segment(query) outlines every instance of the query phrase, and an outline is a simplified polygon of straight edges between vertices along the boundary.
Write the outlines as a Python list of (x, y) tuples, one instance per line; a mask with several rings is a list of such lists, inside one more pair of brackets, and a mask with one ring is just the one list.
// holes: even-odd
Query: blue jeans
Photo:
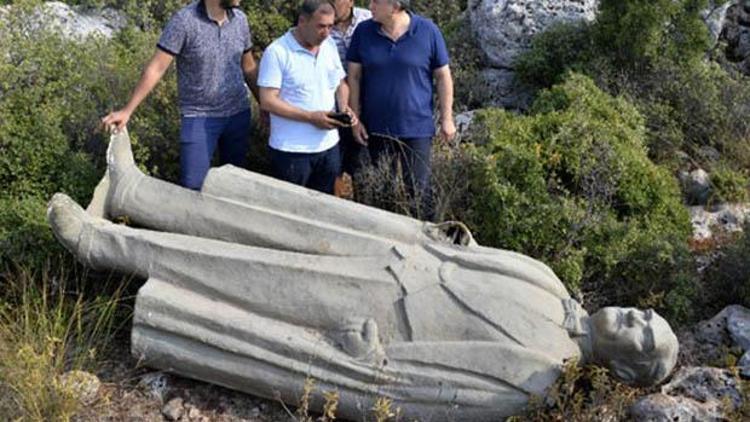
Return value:
[(335, 179), (340, 173), (340, 157), (339, 144), (322, 152), (312, 153), (287, 152), (269, 148), (271, 167), (275, 178), (333, 195)]
[(183, 116), (181, 120), (180, 145), (181, 185), (189, 189), (200, 190), (210, 166), (213, 156), (218, 144), (220, 164), (231, 164), (238, 167), (246, 167), (246, 158), (249, 147), (249, 139), (251, 127), (251, 114), (250, 109), (228, 117), (195, 117)]
[(368, 147), (372, 163), (377, 166), (382, 159), (390, 160), (393, 171), (400, 165), (408, 193), (412, 198), (411, 211), (421, 219), (431, 221), (434, 217), (434, 208), (431, 183), (431, 156), (432, 138), (398, 138), (382, 137), (372, 133), (368, 140)]

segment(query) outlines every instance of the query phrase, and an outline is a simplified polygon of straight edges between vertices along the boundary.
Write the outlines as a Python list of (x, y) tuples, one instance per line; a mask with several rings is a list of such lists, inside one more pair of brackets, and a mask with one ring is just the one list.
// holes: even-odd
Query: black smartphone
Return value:
[(352, 122), (351, 116), (349, 114), (342, 112), (332, 112), (328, 114), (328, 116), (340, 122), (346, 126), (351, 126)]

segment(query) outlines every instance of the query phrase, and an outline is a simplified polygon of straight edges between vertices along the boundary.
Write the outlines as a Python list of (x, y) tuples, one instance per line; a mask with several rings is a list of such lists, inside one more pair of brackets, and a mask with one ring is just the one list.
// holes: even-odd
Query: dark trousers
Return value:
[(295, 184), (326, 193), (333, 194), (335, 179), (340, 173), (340, 159), (339, 144), (325, 151), (314, 153), (307, 153), (287, 152), (269, 148), (269, 152), (272, 170), (274, 177)]
[(180, 143), (181, 185), (189, 189), (200, 190), (218, 145), (220, 164), (230, 164), (240, 167), (246, 167), (246, 158), (249, 147), (249, 139), (251, 127), (251, 114), (249, 110), (227, 117), (191, 117), (185, 116), (181, 117)]
[(338, 129), (340, 140), (339, 144), (341, 153), (341, 172), (354, 176), (362, 166), (365, 158), (364, 154), (366, 150), (364, 146), (358, 143), (354, 138), (351, 127), (343, 127)]
[(400, 138), (384, 137), (371, 134), (368, 140), (368, 147), (372, 163), (379, 166), (382, 160), (389, 160), (394, 172), (400, 166), (408, 193), (412, 198), (412, 210), (414, 214), (424, 220), (432, 220), (434, 216), (434, 211), (431, 182), (431, 154), (432, 138)]

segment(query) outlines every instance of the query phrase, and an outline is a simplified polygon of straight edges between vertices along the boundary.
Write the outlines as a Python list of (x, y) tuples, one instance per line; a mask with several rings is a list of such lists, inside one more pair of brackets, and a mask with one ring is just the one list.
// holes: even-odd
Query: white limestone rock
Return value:
[(471, 0), (469, 7), (470, 18), (480, 46), (486, 55), (492, 67), (512, 69), (515, 58), (530, 47), (532, 37), (554, 24), (564, 22), (591, 21), (595, 18), (599, 0)]
[(721, 418), (721, 403), (717, 402), (702, 403), (686, 397), (675, 397), (660, 393), (656, 393), (640, 398), (630, 409), (633, 420), (655, 422), (684, 422), (718, 420)]
[[(60, 2), (45, 2), (33, 13), (29, 27), (33, 31), (42, 30), (58, 32), (66, 38), (70, 39), (81, 40), (91, 36), (100, 36), (106, 38), (111, 38), (128, 24), (125, 14), (112, 8), (105, 8), (100, 10), (83, 8), (79, 6), (73, 6)], [(13, 5), (0, 7), (0, 19), (6, 19), (13, 11)]]
[(750, 204), (721, 204), (716, 207), (710, 208), (703, 206), (692, 206), (688, 208), (693, 229), (693, 238), (697, 240), (705, 240), (713, 237), (715, 233), (720, 232), (729, 233), (741, 231), (744, 224), (750, 214)]

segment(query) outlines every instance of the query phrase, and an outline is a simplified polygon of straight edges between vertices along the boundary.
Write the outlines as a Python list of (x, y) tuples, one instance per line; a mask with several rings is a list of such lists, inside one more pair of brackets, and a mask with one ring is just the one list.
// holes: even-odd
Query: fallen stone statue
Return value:
[[(200, 193), (143, 175), (134, 164), (127, 132), (113, 134), (108, 153), (108, 170), (86, 211), (61, 193), (52, 197), (47, 217), (58, 239), (83, 262), (95, 268), (114, 269), (148, 278), (137, 295), (132, 334), (132, 352), (147, 365), (294, 405), (299, 401), (306, 377), (314, 378), (320, 391), (339, 391), (338, 417), (362, 421), (377, 399), (385, 396), (407, 419), (485, 421), (522, 413), (532, 395), (542, 396), (561, 373), (562, 363), (571, 358), (603, 365), (625, 382), (647, 385), (663, 381), (675, 364), (679, 344), (667, 322), (652, 310), (606, 307), (589, 317), (547, 266), (522, 254), (478, 246), (461, 224), (430, 224), (340, 199), (232, 167), (212, 168)], [(115, 224), (107, 220), (123, 216), (139, 228)], [(314, 396), (312, 408), (323, 406)]]

